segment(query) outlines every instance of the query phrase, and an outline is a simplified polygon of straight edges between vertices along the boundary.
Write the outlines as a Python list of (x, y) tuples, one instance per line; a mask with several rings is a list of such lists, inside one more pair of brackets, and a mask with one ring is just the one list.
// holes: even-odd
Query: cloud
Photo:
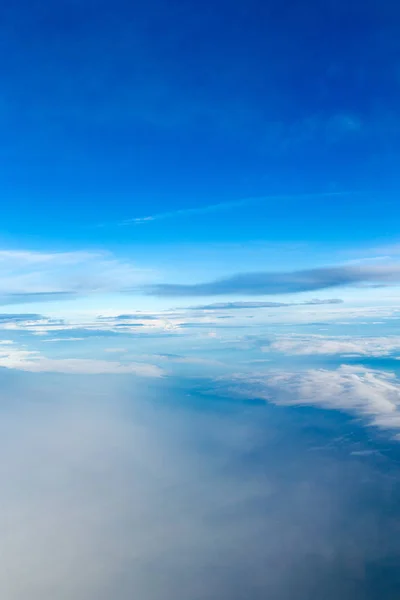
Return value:
[(241, 301), (235, 302), (217, 303), (187, 307), (187, 309), (192, 310), (231, 310), (246, 309), (269, 308), (289, 307), (296, 306), (305, 306), (339, 304), (344, 301), (340, 299), (329, 299), (325, 300), (313, 299), (311, 300), (298, 303), (268, 302), (261, 302)]
[[(191, 402), (165, 402), (163, 389), (130, 386), (128, 391), (106, 378), (90, 381), (77, 377), (39, 378), (28, 374), (12, 384), (8, 402), (1, 403), (0, 440), (0, 482), (2, 489), (0, 520), (0, 552), (2, 556), (1, 597), (10, 600), (86, 600), (133, 599), (166, 600), (253, 599), (306, 600), (314, 597), (350, 600), (371, 587), (371, 571), (395, 580), (400, 556), (398, 510), (394, 510), (393, 485), (397, 485), (395, 461), (386, 460), (379, 470), (373, 457), (350, 455), (351, 451), (369, 451), (371, 446), (356, 443), (353, 426), (351, 441), (340, 444), (347, 461), (330, 451), (310, 452), (320, 421), (309, 417), (303, 432), (299, 420), (264, 406), (253, 407), (251, 411), (213, 399), (217, 406), (191, 406)], [(338, 431), (324, 420), (324, 444), (334, 444)]]
[(164, 371), (159, 366), (138, 362), (134, 362), (124, 363), (112, 361), (94, 359), (78, 358), (48, 358), (35, 351), (7, 347), (6, 349), (0, 348), (0, 367), (38, 373), (52, 372), (53, 373), (86, 374), (94, 375), (103, 374), (131, 374), (143, 377), (160, 377), (164, 375)]
[(289, 272), (259, 272), (239, 274), (205, 283), (193, 284), (160, 284), (148, 287), (147, 292), (152, 295), (161, 296), (204, 296), (237, 294), (260, 295), (288, 294), (326, 289), (343, 286), (356, 286), (368, 284), (400, 284), (400, 265), (394, 264), (389, 266), (374, 265), (370, 266), (339, 266)]
[(47, 302), (73, 299), (78, 295), (93, 293), (105, 293), (130, 288), (148, 279), (148, 273), (136, 267), (128, 261), (116, 257), (109, 253), (103, 252), (47, 252), (12, 250), (0, 250), (0, 305), (17, 304), (32, 302)]
[(359, 194), (359, 192), (345, 191), (329, 192), (280, 195), (272, 195), (240, 199), (235, 201), (223, 202), (196, 207), (179, 209), (174, 210), (142, 217), (138, 217), (122, 221), (119, 225), (139, 225), (149, 223), (156, 221), (171, 219), (188, 216), (200, 215), (230, 210), (270, 201), (299, 200), (298, 201), (315, 198), (322, 198), (339, 197)]
[(320, 335), (293, 335), (280, 336), (268, 345), (261, 347), (264, 352), (276, 351), (291, 355), (344, 355), (367, 356), (377, 357), (388, 356), (394, 352), (400, 350), (400, 337), (396, 336), (378, 337), (353, 337), (345, 336), (327, 337)]
[(302, 405), (315, 406), (326, 409), (340, 410), (366, 419), (369, 424), (375, 426), (396, 431), (400, 429), (400, 382), (393, 373), (356, 366), (343, 365), (336, 370), (316, 369), (301, 371), (268, 371), (264, 373), (248, 374), (236, 374), (231, 379), (232, 383), (229, 387), (229, 392), (250, 398), (261, 398), (277, 404), (288, 405)]

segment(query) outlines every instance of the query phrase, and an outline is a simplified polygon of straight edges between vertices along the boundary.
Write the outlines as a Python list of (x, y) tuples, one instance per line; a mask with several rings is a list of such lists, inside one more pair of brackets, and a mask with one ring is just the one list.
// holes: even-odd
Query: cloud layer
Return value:
[[(309, 452), (317, 440), (280, 412), (262, 405), (249, 410), (224, 404), (199, 410), (186, 401), (170, 403), (163, 390), (131, 385), (128, 390), (103, 377), (100, 382), (78, 378), (26, 376), (23, 380), (0, 374), (7, 399), (0, 406), (0, 453), (7, 459), (0, 462), (2, 496), (0, 552), (2, 556), (1, 597), (10, 600), (107, 600), (111, 599), (181, 600), (248, 599), (307, 600), (316, 596), (328, 600), (370, 598), (371, 572), (394, 577), (387, 565), (389, 558), (395, 572), (400, 557), (398, 507), (390, 503), (394, 483), (388, 460), (379, 472), (372, 459), (350, 455), (352, 448), (367, 452), (371, 448), (352, 441), (342, 447), (346, 461), (330, 451)], [(329, 445), (338, 433), (334, 426), (329, 432), (325, 421), (325, 443)], [(388, 593), (375, 596), (387, 600), (392, 588), (387, 580)], [(366, 482), (376, 491), (366, 495)], [(308, 420), (304, 430), (312, 430)]]

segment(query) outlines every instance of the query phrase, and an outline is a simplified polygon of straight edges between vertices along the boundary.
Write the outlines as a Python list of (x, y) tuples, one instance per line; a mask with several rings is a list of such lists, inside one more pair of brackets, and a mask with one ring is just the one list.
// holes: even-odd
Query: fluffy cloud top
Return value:
[(366, 418), (370, 424), (388, 429), (400, 430), (400, 383), (394, 374), (385, 371), (369, 369), (361, 366), (343, 365), (336, 370), (320, 369), (313, 369), (302, 371), (272, 371), (255, 374), (237, 374), (232, 378), (233, 386), (229, 388), (231, 392), (244, 396), (261, 398), (274, 403), (286, 405), (305, 405), (316, 406), (327, 409), (336, 409)]

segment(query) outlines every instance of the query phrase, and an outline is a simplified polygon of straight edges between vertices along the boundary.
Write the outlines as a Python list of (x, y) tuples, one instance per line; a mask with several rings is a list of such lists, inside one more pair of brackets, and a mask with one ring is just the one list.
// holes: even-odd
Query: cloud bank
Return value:
[[(0, 551), (2, 558), (1, 597), (10, 600), (133, 600), (213, 600), (217, 598), (299, 600), (321, 597), (327, 600), (368, 598), (371, 585), (384, 569), (388, 592), (375, 597), (392, 599), (388, 559), (395, 572), (400, 558), (398, 513), (389, 502), (394, 477), (388, 476), (389, 460), (379, 472), (370, 457), (350, 455), (351, 450), (366, 451), (370, 448), (349, 443), (346, 462), (329, 452), (309, 452), (314, 437), (305, 440), (297, 425), (279, 411), (260, 406), (248, 411), (226, 407), (193, 409), (186, 398), (182, 405), (154, 400), (161, 390), (130, 386), (129, 392), (105, 378), (96, 382), (78, 378), (28, 376), (17, 381), (1, 375), (10, 402), (0, 403), (0, 440), (2, 497)], [(328, 445), (338, 432), (334, 428), (324, 436)], [(366, 481), (376, 492), (365, 495)]]

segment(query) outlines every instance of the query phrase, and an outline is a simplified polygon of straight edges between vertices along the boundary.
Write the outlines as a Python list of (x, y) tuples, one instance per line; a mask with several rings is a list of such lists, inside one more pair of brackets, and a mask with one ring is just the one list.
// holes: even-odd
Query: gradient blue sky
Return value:
[[(1, 233), (3, 249), (44, 252), (109, 251), (117, 260), (148, 273), (147, 283), (195, 283), (247, 271), (295, 270), (398, 254), (399, 127), (398, 6), (395, 2), (352, 4), (341, 2), (276, 3), (266, 2), (215, 2), (208, 6), (195, 2), (77, 2), (17, 2), (2, 8), (1, 39), (7, 59), (2, 70), (1, 111), (2, 133), (0, 187), (3, 199)], [(140, 309), (146, 301), (137, 299)]]
[[(7, 243), (54, 247), (143, 245), (152, 256), (151, 244), (266, 241), (294, 242), (362, 243), (397, 237), (399, 128), (398, 3), (392, 2), (347, 3), (343, 2), (229, 2), (218, 0), (206, 7), (203, 2), (98, 2), (63, 0), (58, 2), (22, 0), (1, 8), (1, 41), (7, 59), (2, 68), (1, 115), (2, 134), (0, 183), (3, 199), (3, 235)], [(159, 220), (146, 227), (117, 226), (122, 221), (185, 209), (198, 209), (196, 215)], [(219, 203), (233, 203), (249, 197), (259, 200), (216, 212), (198, 210)], [(330, 192), (339, 193), (334, 199), (323, 195)]]

